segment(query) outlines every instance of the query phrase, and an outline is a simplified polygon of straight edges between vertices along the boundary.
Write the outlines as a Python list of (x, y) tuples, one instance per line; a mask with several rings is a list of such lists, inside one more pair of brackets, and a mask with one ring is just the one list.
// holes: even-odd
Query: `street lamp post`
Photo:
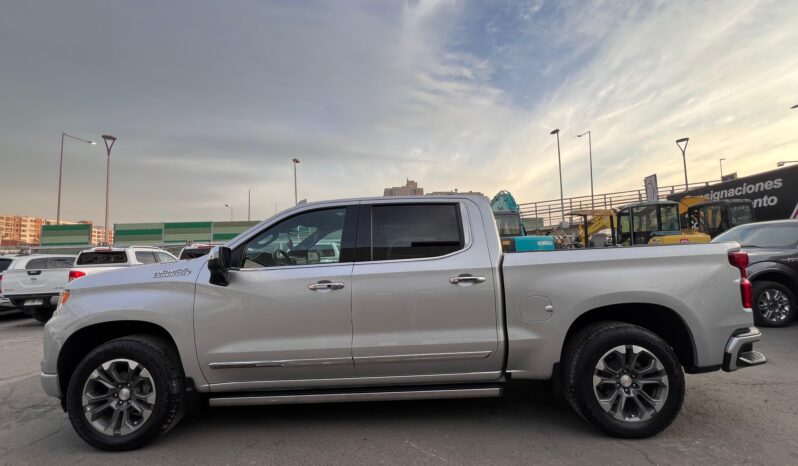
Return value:
[(247, 206), (248, 210), (247, 215), (247, 221), (250, 221), (251, 213), (251, 189), (248, 189), (248, 201)]
[(721, 158), (719, 159), (720, 167), (720, 173), (721, 181), (723, 178), (723, 162), (725, 159), (726, 158)]
[(298, 204), (298, 199), (297, 178), (297, 166), (300, 162), (298, 158), (294, 158), (292, 159), (294, 171), (294, 181), (295, 201), (295, 205)]
[(232, 223), (233, 219), (233, 209), (230, 205), (226, 204), (225, 203), (225, 207), (229, 208), (230, 210), (230, 220)]
[[(685, 186), (685, 191), (689, 190), (688, 177), (687, 177), (686, 154), (686, 148), (690, 138), (681, 138), (676, 140), (676, 144), (680, 149), (682, 153), (683, 157), (684, 170)], [(682, 143), (684, 144), (682, 147)]]
[(591, 209), (595, 209), (594, 202), (594, 191), (593, 178), (592, 155), (592, 142), (591, 131), (589, 130), (585, 132), (576, 136), (580, 138), (586, 134), (588, 135), (589, 147), (590, 176), (591, 198)]
[(95, 141), (88, 140), (73, 136), (62, 131), (61, 138), (61, 146), (59, 164), (58, 194), (57, 197), (57, 219), (56, 223), (60, 225), (61, 196), (62, 184), (63, 161), (64, 141), (65, 137), (67, 137), (93, 145), (97, 145)]
[(566, 221), (565, 220), (564, 209), (564, 201), (562, 180), (561, 159), (560, 148), (559, 133), (560, 129), (556, 129), (552, 131), (551, 130), (550, 134), (556, 135), (557, 143), (558, 158), (559, 178), (561, 209), (562, 222)]
[(110, 162), (111, 150), (117, 138), (111, 135), (105, 134), (101, 136), (104, 141), (107, 151), (107, 165), (106, 188), (105, 210), (104, 229), (104, 241), (107, 246), (109, 243), (109, 228), (108, 224), (109, 220), (109, 196), (110, 174)]

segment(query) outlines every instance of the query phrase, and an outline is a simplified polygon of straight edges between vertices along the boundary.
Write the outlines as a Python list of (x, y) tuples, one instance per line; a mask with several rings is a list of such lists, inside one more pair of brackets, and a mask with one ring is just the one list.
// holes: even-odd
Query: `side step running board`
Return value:
[(450, 388), (435, 388), (346, 392), (336, 392), (292, 393), (245, 395), (213, 397), (209, 399), (209, 405), (213, 407), (288, 404), (321, 403), (367, 401), (406, 400), (435, 399), (462, 398), (497, 397), (501, 396), (502, 388), (498, 386), (488, 387)]

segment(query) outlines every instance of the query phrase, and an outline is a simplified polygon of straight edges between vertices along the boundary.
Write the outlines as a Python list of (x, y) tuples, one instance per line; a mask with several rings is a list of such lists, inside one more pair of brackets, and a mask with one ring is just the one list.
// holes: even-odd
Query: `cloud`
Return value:
[[(587, 142), (570, 136), (592, 129), (597, 192), (641, 187), (643, 176), (657, 172), (661, 185), (681, 182), (681, 159), (673, 140), (689, 135), (688, 163), (691, 181), (717, 178), (717, 158), (726, 157), (725, 169), (751, 174), (798, 150), (794, 137), (798, 114), (787, 109), (798, 101), (794, 93), (798, 61), (790, 46), (798, 42), (798, 31), (791, 23), (798, 7), (790, 2), (590, 2), (506, 1), (494, 3), (447, 1), (296, 3), (140, 2), (121, 4), (84, 0), (68, 5), (44, 5), (14, 0), (0, 19), (0, 54), (15, 65), (0, 68), (0, 172), (4, 173), (4, 191), (29, 193), (13, 203), (18, 212), (53, 216), (60, 131), (93, 138), (106, 131), (120, 137), (112, 159), (112, 221), (225, 219), (225, 202), (244, 213), (247, 189), (253, 189), (253, 216), (261, 218), (293, 202), (292, 157), (299, 157), (299, 194), (312, 200), (381, 194), (383, 188), (413, 177), (429, 191), (456, 188), (492, 193), (509, 188), (521, 202), (558, 197), (556, 146), (550, 129), (560, 127), (566, 196), (588, 193)], [(102, 219), (105, 157), (102, 149), (66, 145), (64, 217)]]

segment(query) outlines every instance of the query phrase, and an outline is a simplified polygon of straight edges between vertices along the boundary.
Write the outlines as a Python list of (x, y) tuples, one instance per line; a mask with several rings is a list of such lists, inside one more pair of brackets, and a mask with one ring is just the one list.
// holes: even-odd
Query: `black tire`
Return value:
[[(98, 449), (112, 451), (130, 450), (144, 446), (160, 434), (171, 428), (181, 407), (184, 395), (184, 373), (178, 356), (172, 345), (159, 338), (147, 335), (134, 335), (113, 340), (103, 344), (92, 351), (78, 364), (69, 381), (66, 399), (66, 405), (70, 420), (78, 435), (89, 444)], [(103, 364), (113, 360), (130, 360), (142, 366), (148, 373), (154, 389), (155, 397), (149, 416), (131, 432), (124, 435), (108, 435), (93, 426), (85, 417), (83, 403), (84, 388), (93, 372)], [(113, 396), (117, 399), (123, 399), (120, 393)]]
[[(794, 320), (796, 313), (796, 300), (794, 295), (790, 289), (778, 282), (766, 281), (756, 281), (753, 285), (753, 306), (754, 320), (756, 325), (766, 327), (784, 327)], [(783, 306), (779, 307), (778, 301), (782, 301), (782, 305), (786, 305), (786, 312)]]
[[(668, 427), (678, 414), (683, 402), (685, 385), (683, 369), (673, 349), (662, 339), (651, 331), (635, 325), (619, 322), (603, 322), (586, 327), (567, 341), (563, 364), (563, 383), (565, 397), (574, 410), (592, 425), (610, 435), (623, 438), (645, 438), (656, 434)], [(622, 399), (624, 391), (627, 395), (644, 391), (641, 387), (650, 387), (648, 377), (663, 374), (667, 376), (667, 390), (658, 397), (662, 403), (655, 412), (653, 404), (639, 406), (647, 411), (638, 410), (633, 399), (628, 412), (616, 407), (617, 414), (626, 419), (618, 419), (604, 409), (598, 399), (599, 386), (594, 386), (594, 377), (600, 361), (618, 347), (631, 348), (636, 347), (652, 362), (651, 354), (661, 363), (653, 367), (662, 369), (644, 375), (641, 369), (638, 382), (645, 380), (646, 385), (638, 384), (624, 388), (619, 384), (601, 384), (602, 390), (609, 385), (610, 391), (617, 391)], [(631, 370), (623, 383), (633, 383), (632, 377), (638, 377), (636, 370)], [(641, 360), (642, 356), (637, 356), (633, 361)], [(632, 396), (642, 401), (642, 396)], [(654, 390), (664, 390), (655, 386)]]

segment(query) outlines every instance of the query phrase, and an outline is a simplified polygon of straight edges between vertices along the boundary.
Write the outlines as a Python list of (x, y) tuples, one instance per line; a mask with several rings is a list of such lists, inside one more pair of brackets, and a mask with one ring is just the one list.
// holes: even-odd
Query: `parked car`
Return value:
[(133, 246), (129, 247), (97, 247), (84, 250), (79, 253), (74, 266), (69, 272), (69, 281), (90, 275), (140, 265), (174, 262), (178, 260), (174, 255), (160, 248), (145, 246)]
[(11, 264), (15, 256), (11, 255), (0, 255), (0, 313), (6, 314), (10, 311), (15, 310), (14, 306), (9, 299), (2, 295), (2, 281), (3, 273)]
[(7, 269), (3, 272), (0, 284), (0, 293), (10, 301), (12, 305), (41, 322), (46, 322), (51, 316), (57, 304), (59, 294), (65, 287), (68, 282), (68, 273), (75, 259), (75, 255), (57, 254), (30, 254), (16, 256), (10, 262)]
[(725, 232), (716, 237), (712, 242), (738, 242), (749, 256), (750, 262), (747, 268), (748, 278), (753, 284), (754, 319), (757, 325), (772, 327), (784, 327), (796, 318), (796, 293), (798, 293), (798, 220), (779, 220), (741, 225)]
[[(555, 379), (571, 406), (588, 422), (612, 436), (635, 438), (651, 436), (665, 429), (680, 412), (685, 391), (685, 373), (732, 371), (767, 361), (753, 346), (762, 336), (753, 324), (750, 302), (751, 287), (744, 275), (748, 257), (733, 243), (571, 250), (504, 254), (488, 200), (481, 196), (458, 195), (359, 199), (301, 204), (279, 214), (197, 260), (144, 266), (74, 280), (63, 294), (56, 315), (45, 327), (42, 383), (46, 393), (61, 398), (73, 427), (86, 442), (100, 449), (119, 450), (138, 448), (173, 426), (195, 395), (216, 406), (500, 396), (510, 379)], [(332, 255), (318, 253), (316, 246), (337, 242)]]
[(204, 256), (209, 253), (213, 246), (209, 244), (191, 244), (193, 245), (188, 245), (181, 250), (178, 256), (178, 260), (183, 260), (192, 259)]

